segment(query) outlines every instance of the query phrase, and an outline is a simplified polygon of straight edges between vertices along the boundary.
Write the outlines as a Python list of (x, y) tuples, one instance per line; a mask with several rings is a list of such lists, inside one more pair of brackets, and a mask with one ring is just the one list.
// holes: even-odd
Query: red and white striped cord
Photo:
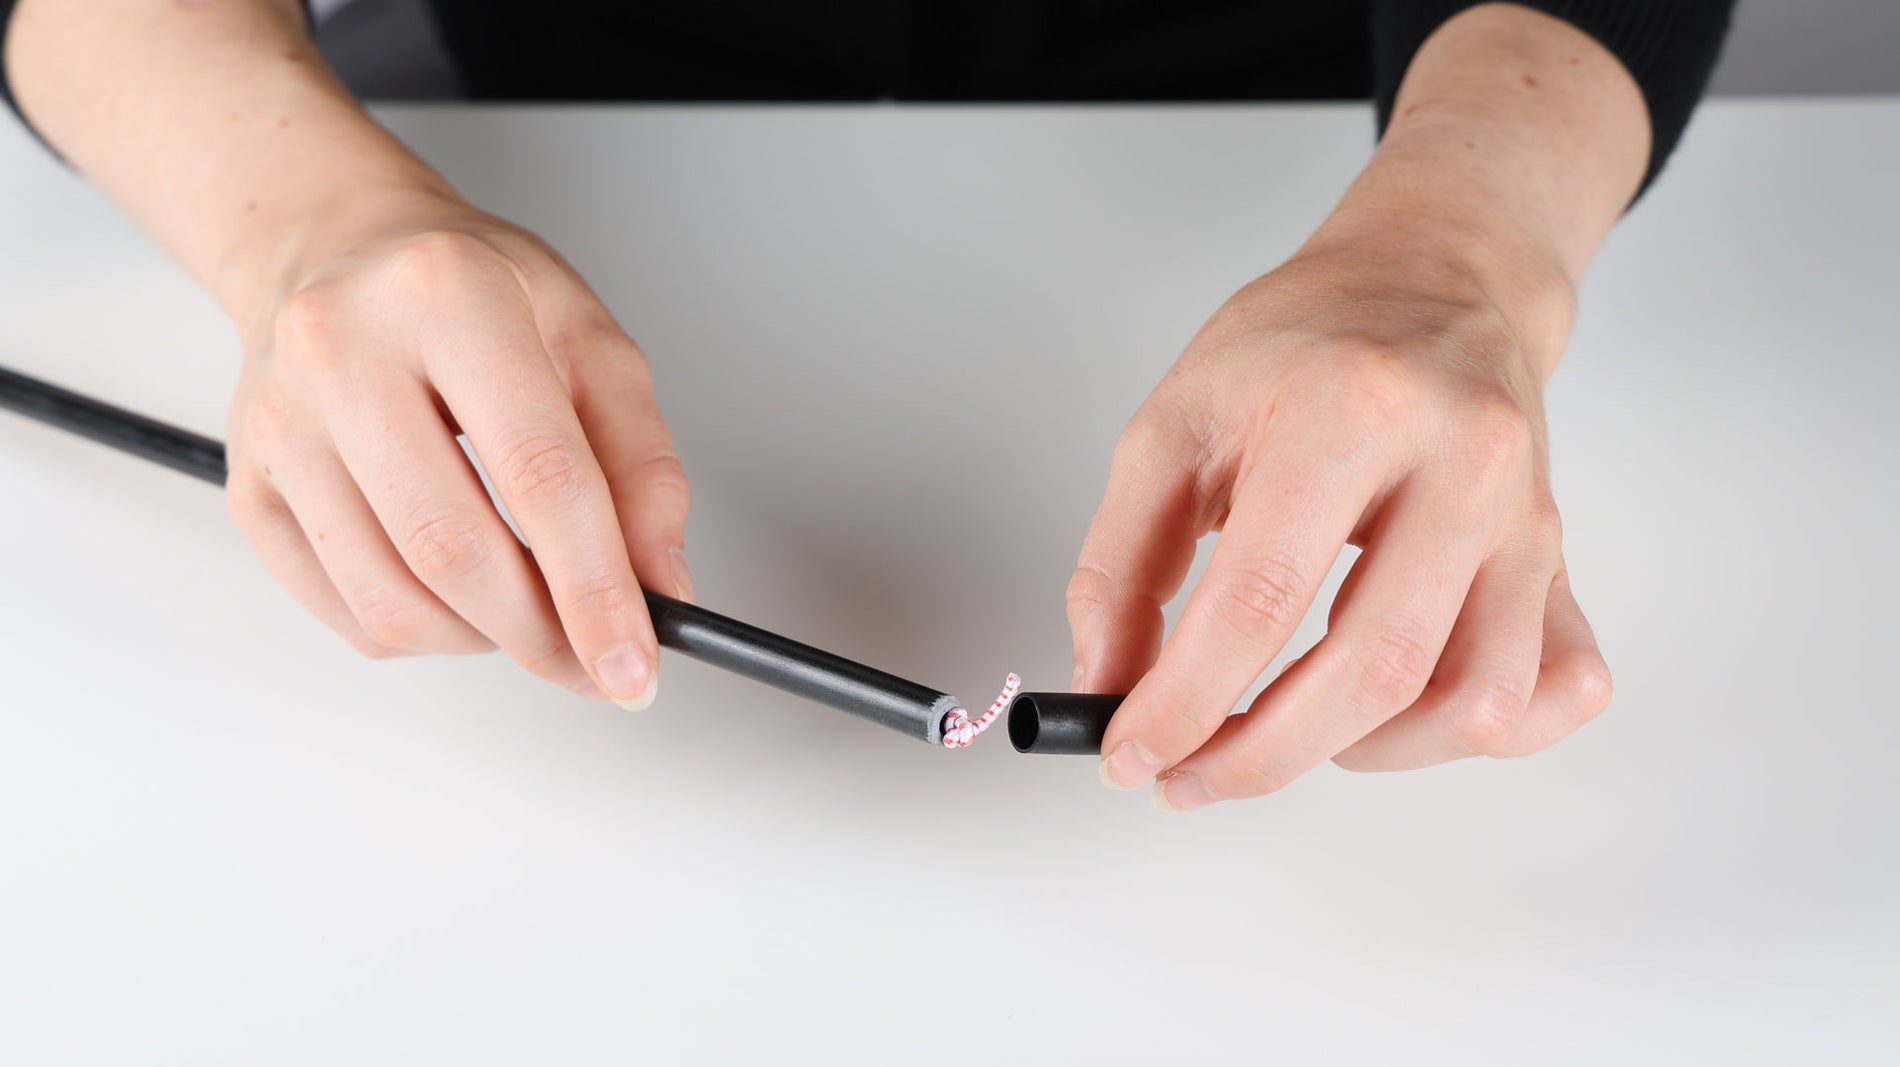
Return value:
[(1002, 691), (982, 715), (974, 719), (961, 707), (954, 708), (945, 718), (943, 725), (943, 746), (953, 748), (967, 747), (980, 734), (992, 724), (1020, 690), (1021, 681), (1017, 674), (1009, 673)]

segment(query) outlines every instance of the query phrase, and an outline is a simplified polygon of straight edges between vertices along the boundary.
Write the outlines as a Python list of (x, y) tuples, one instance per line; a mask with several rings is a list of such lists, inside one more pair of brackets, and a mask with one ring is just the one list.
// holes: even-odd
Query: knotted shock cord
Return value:
[(951, 748), (968, 747), (975, 738), (991, 725), (1020, 690), (1021, 680), (1015, 673), (1009, 673), (1002, 690), (982, 715), (973, 719), (967, 711), (960, 707), (953, 708), (946, 716), (943, 723), (943, 746)]

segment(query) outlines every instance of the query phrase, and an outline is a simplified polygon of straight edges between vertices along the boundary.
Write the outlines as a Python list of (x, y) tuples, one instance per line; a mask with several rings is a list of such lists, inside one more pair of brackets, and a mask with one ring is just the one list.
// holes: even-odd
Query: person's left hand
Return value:
[[(1355, 770), (1411, 768), (1476, 754), (1512, 756), (1547, 747), (1604, 708), (1610, 696), (1610, 675), (1569, 586), (1548, 478), (1541, 390), (1567, 332), (1569, 289), (1549, 287), (1562, 312), (1525, 323), (1503, 314), (1500, 284), (1434, 234), (1397, 233), (1382, 220), (1377, 230), (1319, 237), (1287, 264), (1243, 289), (1211, 319), (1131, 421), (1117, 446), (1108, 487), (1067, 592), (1079, 690), (1130, 693), (1108, 729), (1101, 772), (1108, 785), (1129, 789), (1157, 776), (1156, 801), (1173, 810), (1273, 792), (1328, 758)], [(1227, 716), (1283, 648), (1347, 542), (1364, 548), (1331, 610), (1328, 634), (1262, 692), (1243, 716)], [(1219, 529), (1221, 540), (1164, 648), (1162, 607), (1182, 585), (1200, 537)]]

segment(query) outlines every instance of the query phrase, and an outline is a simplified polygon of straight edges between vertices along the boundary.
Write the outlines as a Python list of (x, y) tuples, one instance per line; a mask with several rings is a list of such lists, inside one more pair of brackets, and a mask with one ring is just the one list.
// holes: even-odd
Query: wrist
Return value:
[(1347, 247), (1383, 260), (1410, 283), (1437, 287), (1451, 300), (1479, 301), (1500, 316), (1520, 346), (1540, 387), (1555, 370), (1575, 317), (1580, 268), (1573, 273), (1555, 239), (1533, 211), (1520, 210), (1499, 197), (1479, 195), (1454, 172), (1437, 165), (1430, 155), (1384, 147), (1329, 217), (1301, 248), (1301, 255), (1327, 254)]
[(309, 188), (302, 195), (280, 201), (239, 239), (234, 241), (211, 263), (204, 282), (232, 320), (246, 333), (288, 295), (300, 288), (326, 261), (386, 235), (421, 230), (476, 213), (446, 182), (418, 163), (411, 169), (342, 176), (335, 182)]
[(180, 6), (129, 0), (60, 5), (48, 1), (18, 5), (6, 35), (8, 71), (22, 111), (67, 160), (117, 203), (240, 323), (252, 317), (301, 250), (370, 204), (410, 199), (456, 200), (446, 182), (371, 118), (326, 65), (308, 35), (298, 0)]
[(1575, 313), (1576, 290), (1596, 249), (1637, 190), (1649, 151), (1649, 119), (1641, 91), (1619, 61), (1592, 38), (1562, 20), (1512, 4), (1490, 3), (1469, 7), (1436, 29), (1412, 58), (1375, 156), (1308, 247), (1379, 247), (1391, 251), (1386, 274), (1416, 288), (1413, 276), (1437, 272), (1439, 285), (1467, 285), (1498, 313), (1523, 349), (1541, 383), (1555, 368)]

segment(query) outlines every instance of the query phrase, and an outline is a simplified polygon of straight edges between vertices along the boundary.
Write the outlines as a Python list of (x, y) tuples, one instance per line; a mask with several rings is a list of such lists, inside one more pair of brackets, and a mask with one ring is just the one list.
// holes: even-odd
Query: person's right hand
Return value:
[[(658, 647), (640, 588), (692, 598), (682, 550), (689, 487), (654, 399), (648, 362), (570, 265), (534, 235), (454, 201), (424, 196), (418, 204), (378, 205), (371, 220), (332, 224), (284, 258), (273, 289), (245, 322), (247, 357), (229, 424), (230, 512), (270, 569), (307, 608), (364, 654), (471, 653), (499, 646), (534, 674), (635, 710), (653, 701)], [(454, 437), (464, 433), (533, 551), (523, 549), (492, 504)]]

